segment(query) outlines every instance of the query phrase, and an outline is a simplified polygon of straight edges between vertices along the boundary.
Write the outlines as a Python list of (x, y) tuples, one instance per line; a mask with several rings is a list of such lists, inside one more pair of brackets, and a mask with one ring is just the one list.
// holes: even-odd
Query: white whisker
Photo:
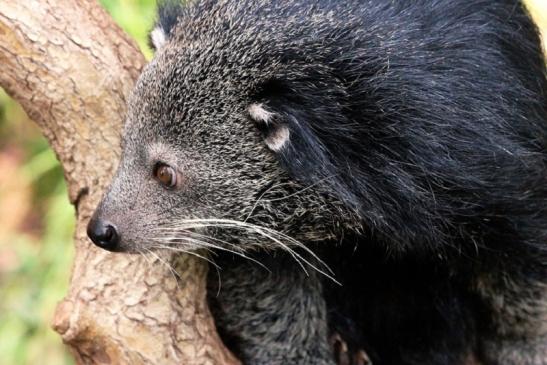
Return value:
[(217, 297), (219, 296), (221, 288), (222, 283), (221, 280), (220, 271), (221, 269), (215, 262), (208, 258), (204, 256), (200, 255), (195, 252), (189, 251), (182, 249), (176, 248), (171, 246), (167, 246), (159, 244), (160, 245), (157, 244), (153, 247), (160, 249), (170, 250), (176, 252), (188, 254), (199, 258), (204, 260), (214, 266), (216, 271), (218, 280), (218, 284)]
[(288, 199), (295, 196), (300, 194), (318, 185), (324, 181), (330, 179), (336, 175), (330, 175), (314, 183), (295, 192), (283, 197), (271, 199), (262, 199), (267, 193), (273, 190), (282, 186), (288, 185), (292, 185), (295, 183), (289, 182), (274, 185), (263, 192), (255, 202), (251, 210), (243, 222), (247, 222), (251, 218), (252, 214), (260, 202), (274, 202), (283, 200)]
[[(212, 227), (217, 228), (238, 228), (254, 232), (266, 238), (280, 246), (289, 253), (302, 268), (306, 274), (308, 274), (302, 262), (303, 262), (318, 272), (322, 274), (336, 283), (340, 284), (334, 277), (333, 271), (310, 249), (295, 239), (280, 232), (266, 227), (262, 227), (251, 223), (227, 219), (188, 219), (171, 226), (160, 228), (165, 232), (187, 231), (191, 229)], [(314, 265), (292, 249), (284, 241), (302, 249), (309, 254), (320, 264), (328, 270), (329, 274)]]
[(182, 253), (188, 254), (197, 257), (206, 261), (214, 266), (218, 269), (220, 269), (220, 268), (215, 262), (208, 258), (195, 252), (191, 251), (190, 251), (176, 247), (165, 245), (158, 241), (155, 241), (160, 243), (154, 245), (153, 247), (155, 248), (169, 250)]
[(251, 210), (247, 216), (244, 221), (245, 223), (249, 219), (256, 208), (258, 204), (267, 193), (275, 188), (277, 188), (286, 185), (291, 185), (294, 183), (280, 183), (282, 184), (277, 184), (270, 187), (263, 192), (258, 198), (255, 202)]
[(244, 254), (243, 252), (238, 251), (239, 248), (235, 244), (216, 238), (205, 235), (194, 233), (195, 232), (186, 231), (185, 234), (189, 234), (196, 235), (202, 237), (206, 239), (210, 239), (230, 246), (235, 248), (234, 250), (202, 240), (197, 240), (190, 237), (183, 236), (175, 239), (175, 241), (171, 240), (166, 240), (168, 244), (179, 244), (177, 243), (185, 244), (189, 241), (200, 247), (210, 248), (226, 252), (228, 252), (246, 259), (260, 266), (269, 272), (271, 272), (271, 270), (263, 264), (257, 260)]
[(311, 255), (315, 259), (329, 270), (329, 272), (333, 273), (328, 267), (313, 251), (297, 240), (285, 234), (270, 228), (260, 226), (250, 223), (235, 220), (223, 219), (191, 219), (183, 221), (183, 224), (192, 224), (186, 229), (195, 228), (218, 227), (250, 229), (260, 234), (265, 231), (269, 233), (272, 236), (277, 236), (281, 239), (283, 239), (301, 248)]
[(180, 274), (168, 263), (164, 260), (157, 254), (155, 253), (151, 250), (147, 248), (144, 249), (149, 253), (149, 254), (153, 256), (169, 269), (169, 270), (173, 276), (178, 288), (180, 289), (178, 279), (181, 279)]
[[(152, 263), (151, 263), (150, 259), (146, 256), (145, 252), (139, 251), (139, 253), (144, 259), (147, 263), (149, 269), (150, 268)], [(143, 249), (146, 250), (146, 248)]]
[(324, 178), (295, 192), (283, 197), (271, 199), (266, 199), (262, 201), (268, 202), (272, 202), (279, 201), (291, 198), (304, 192), (320, 184), (324, 181), (329, 179), (335, 176), (336, 175), (332, 175)]

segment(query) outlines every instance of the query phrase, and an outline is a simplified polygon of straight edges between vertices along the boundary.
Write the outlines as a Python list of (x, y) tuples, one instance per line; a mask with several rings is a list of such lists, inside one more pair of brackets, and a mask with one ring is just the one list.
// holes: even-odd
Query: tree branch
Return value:
[(77, 208), (76, 254), (69, 293), (57, 309), (53, 323), (54, 328), (69, 346), (80, 364), (114, 363), (119, 364), (237, 364), (236, 360), (223, 346), (217, 334), (205, 300), (205, 281), (207, 265), (190, 257), (180, 256), (179, 263), (181, 279), (177, 282), (167, 267), (158, 262), (148, 263), (140, 256), (109, 254), (90, 245), (85, 235), (85, 226), (116, 166), (119, 155), (119, 139), (126, 99), (144, 63), (144, 59), (133, 43), (94, 0), (51, 0), (29, 1), (0, 0), (0, 85), (21, 104), (31, 118), (36, 121), (52, 146), (63, 166), (71, 201)]

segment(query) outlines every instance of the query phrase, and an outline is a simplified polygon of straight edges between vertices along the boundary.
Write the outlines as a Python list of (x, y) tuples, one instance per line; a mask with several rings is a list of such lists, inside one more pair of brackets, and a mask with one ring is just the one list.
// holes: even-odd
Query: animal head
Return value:
[[(91, 238), (102, 247), (115, 251), (132, 251), (176, 245), (190, 250), (206, 243), (215, 244), (196, 232), (220, 230), (240, 247), (290, 245), (305, 237), (320, 240), (331, 237), (334, 226), (352, 214), (326, 195), (321, 179), (327, 179), (330, 171), (316, 171), (307, 160), (312, 156), (297, 157), (297, 135), (291, 136), (290, 118), (296, 117), (279, 107), (285, 101), (271, 99), (269, 94), (282, 92), (272, 83), (277, 67), (273, 61), (258, 65), (262, 60), (254, 59), (261, 50), (254, 45), (220, 45), (216, 42), (231, 42), (233, 34), (224, 39), (221, 30), (200, 30), (212, 38), (200, 39), (198, 30), (190, 34), (176, 35), (175, 21), (179, 8), (167, 6), (160, 11), (160, 19), (150, 36), (157, 54), (139, 78), (129, 101), (122, 143), (122, 156), (116, 173), (89, 225), (88, 232)], [(288, 164), (306, 171), (311, 179), (302, 181), (292, 178), (287, 171)], [(200, 21), (196, 14), (187, 14), (196, 26)], [(288, 156), (285, 161), (279, 160), (282, 155)], [(249, 54), (243, 54), (248, 46)]]
[[(451, 12), (443, 2), (444, 28), (417, 26), (425, 9), (370, 0), (366, 6), (356, 1), (321, 1), (289, 2), (204, 0), (187, 7), (167, 5), (160, 9), (160, 20), (150, 35), (157, 53), (139, 79), (129, 101), (121, 161), (112, 182), (89, 224), (88, 233), (97, 245), (115, 251), (135, 251), (163, 247), (234, 247), (238, 250), (259, 247), (281, 247), (339, 237), (343, 231), (359, 232), (389, 243), (394, 250), (415, 247), (435, 247), (460, 235), (471, 235), (483, 218), (495, 217), (497, 206), (518, 198), (520, 186), (537, 183), (521, 177), (535, 169), (542, 158), (537, 147), (545, 141), (524, 141), (529, 134), (544, 135), (543, 126), (525, 120), (542, 120), (538, 84), (530, 81), (525, 71), (519, 84), (514, 82), (516, 62), (496, 59), (500, 52), (482, 52), (493, 43), (469, 31), (468, 26), (495, 38), (495, 27), (504, 25), (491, 19), (489, 5)], [(512, 47), (530, 55), (518, 61), (519, 68), (545, 73), (532, 26), (513, 36), (523, 38)], [(529, 102), (516, 102), (517, 95), (529, 95)], [(520, 177), (510, 182), (506, 174)]]

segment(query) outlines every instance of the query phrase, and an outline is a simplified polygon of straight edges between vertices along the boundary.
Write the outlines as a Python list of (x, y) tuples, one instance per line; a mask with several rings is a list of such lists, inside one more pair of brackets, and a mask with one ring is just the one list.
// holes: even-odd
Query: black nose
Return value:
[(120, 241), (120, 237), (115, 226), (107, 222), (103, 221), (99, 219), (91, 219), (87, 227), (87, 233), (89, 237), (93, 242), (97, 246), (110, 251), (116, 251), (118, 247)]

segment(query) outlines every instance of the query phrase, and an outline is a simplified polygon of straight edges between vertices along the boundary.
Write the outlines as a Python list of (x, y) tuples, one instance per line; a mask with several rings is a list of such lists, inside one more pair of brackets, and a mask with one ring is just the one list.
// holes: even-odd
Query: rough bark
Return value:
[(95, 248), (86, 238), (85, 226), (115, 168), (119, 154), (119, 138), (127, 96), (144, 63), (144, 59), (133, 43), (94, 0), (0, 0), (0, 85), (21, 104), (31, 118), (38, 123), (57, 155), (64, 169), (71, 202), (75, 205), (77, 214), (76, 253), (69, 292), (56, 311), (52, 326), (68, 344), (79, 364), (233, 364), (237, 362), (221, 343), (205, 301), (205, 278), (207, 269), (206, 264), (184, 255), (177, 260), (181, 279), (177, 281), (168, 268), (157, 259), (150, 263), (140, 256), (112, 254)]

